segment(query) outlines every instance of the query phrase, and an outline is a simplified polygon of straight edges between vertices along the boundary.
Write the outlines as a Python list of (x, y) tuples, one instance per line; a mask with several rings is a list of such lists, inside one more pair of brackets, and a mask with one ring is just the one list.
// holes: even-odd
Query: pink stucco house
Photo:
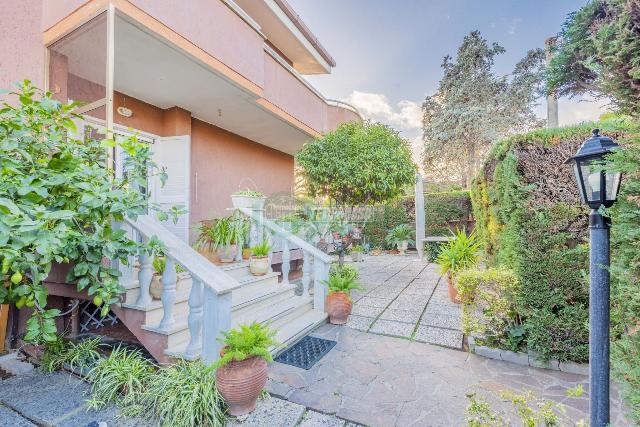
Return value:
[[(284, 297), (282, 285), (289, 286), (287, 276), (259, 287), (246, 278), (242, 263), (223, 268), (205, 264), (190, 247), (192, 225), (202, 220), (227, 214), (231, 194), (246, 186), (269, 195), (293, 190), (295, 153), (304, 143), (348, 121), (361, 120), (359, 113), (349, 105), (324, 98), (302, 75), (330, 73), (335, 61), (285, 0), (3, 0), (0, 18), (0, 88), (10, 89), (14, 82), (28, 78), (37, 86), (49, 90), (61, 102), (81, 101), (86, 123), (111, 130), (121, 138), (133, 133), (153, 144), (158, 163), (167, 168), (169, 184), (151, 193), (158, 204), (184, 204), (189, 210), (176, 225), (163, 224), (172, 234), (164, 236), (171, 249), (167, 257), (186, 268), (193, 284), (176, 292), (175, 284), (166, 286), (161, 302), (148, 299), (149, 259), (138, 260), (134, 269), (123, 274), (123, 280), (136, 276), (136, 280), (123, 283), (128, 292), (121, 307), (114, 308), (119, 317), (158, 360), (183, 355), (198, 357), (203, 342), (236, 323), (232, 314), (242, 309), (242, 321), (274, 319), (247, 303), (256, 300), (269, 307), (287, 302), (298, 314), (282, 320), (283, 342), (298, 336), (310, 324), (298, 320), (306, 312), (299, 307), (309, 303), (317, 324), (324, 302), (303, 294), (308, 300), (294, 302), (293, 292)], [(303, 243), (285, 238), (280, 257), (288, 261), (290, 244), (305, 253), (305, 281), (320, 283), (327, 260)], [(150, 221), (128, 224), (136, 235), (146, 238), (162, 229)], [(54, 287), (50, 291), (66, 297), (79, 296)], [(117, 171), (120, 153), (114, 153), (114, 163)], [(273, 295), (263, 291), (272, 285)]]

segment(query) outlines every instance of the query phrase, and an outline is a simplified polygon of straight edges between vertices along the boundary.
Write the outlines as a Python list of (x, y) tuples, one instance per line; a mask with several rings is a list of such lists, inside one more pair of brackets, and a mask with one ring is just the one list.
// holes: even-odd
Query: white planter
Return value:
[(266, 197), (264, 196), (257, 196), (235, 195), (231, 195), (232, 203), (234, 208), (238, 209), (242, 208), (253, 209), (259, 210), (264, 208)]
[(251, 256), (249, 263), (249, 269), (252, 275), (257, 276), (261, 276), (267, 274), (269, 270), (270, 265), (268, 256), (259, 257)]
[(351, 254), (351, 258), (353, 262), (362, 262), (364, 257), (363, 256), (363, 252), (352, 252)]
[(403, 241), (399, 246), (398, 244), (398, 249), (400, 253), (400, 255), (404, 255), (408, 247), (408, 241)]

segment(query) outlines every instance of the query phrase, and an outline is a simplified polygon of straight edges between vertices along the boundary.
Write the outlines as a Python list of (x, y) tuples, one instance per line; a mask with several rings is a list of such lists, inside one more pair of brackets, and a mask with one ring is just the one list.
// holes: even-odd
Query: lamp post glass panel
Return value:
[(590, 418), (592, 427), (603, 427), (609, 424), (609, 308), (610, 300), (609, 267), (610, 263), (609, 240), (610, 218), (602, 216), (600, 207), (611, 207), (616, 200), (620, 186), (621, 173), (606, 171), (606, 155), (620, 147), (612, 138), (600, 136), (598, 129), (594, 129), (591, 138), (585, 141), (574, 156), (567, 160), (567, 163), (573, 162), (575, 175), (582, 201), (591, 208), (590, 219), (590, 303), (589, 311), (590, 331), (589, 343), (590, 347)]

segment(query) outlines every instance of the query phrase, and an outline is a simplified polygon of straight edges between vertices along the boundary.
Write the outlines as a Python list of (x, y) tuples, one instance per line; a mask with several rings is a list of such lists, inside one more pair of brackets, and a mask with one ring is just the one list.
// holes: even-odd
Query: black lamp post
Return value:
[(568, 159), (566, 163), (573, 162), (576, 179), (582, 201), (592, 209), (590, 216), (590, 297), (589, 317), (590, 321), (589, 345), (590, 379), (590, 426), (595, 427), (603, 427), (609, 424), (609, 321), (610, 287), (609, 266), (610, 262), (609, 241), (610, 218), (603, 216), (600, 211), (601, 206), (610, 207), (616, 200), (620, 185), (621, 173), (604, 171), (605, 155), (620, 147), (612, 138), (599, 136), (599, 129), (594, 129), (591, 138), (585, 141), (574, 156)]

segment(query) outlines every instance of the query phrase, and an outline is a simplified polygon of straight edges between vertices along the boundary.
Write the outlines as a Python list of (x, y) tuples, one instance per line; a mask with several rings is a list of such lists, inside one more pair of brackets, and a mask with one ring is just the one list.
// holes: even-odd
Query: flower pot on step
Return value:
[(327, 303), (326, 308), (329, 315), (329, 320), (331, 324), (336, 324), (340, 325), (346, 323), (351, 312), (352, 308), (352, 302), (350, 296), (343, 292), (331, 292), (327, 298)]
[[(163, 285), (161, 280), (162, 276), (158, 274), (153, 274), (151, 283), (149, 289), (149, 293), (151, 294), (152, 298), (156, 300), (160, 300), (162, 296), (163, 289)], [(176, 290), (180, 285), (181, 281), (184, 279), (185, 273), (178, 273), (177, 275)]]
[(252, 275), (257, 276), (261, 276), (267, 274), (269, 270), (270, 265), (268, 256), (256, 257), (258, 256), (251, 256), (249, 263), (249, 269)]
[(449, 296), (451, 301), (456, 304), (460, 304), (461, 302), (458, 297), (458, 292), (456, 287), (452, 276), (448, 274), (447, 279), (448, 277), (448, 290)]
[(251, 257), (251, 249), (249, 248), (243, 248), (242, 253), (242, 257), (245, 261), (250, 259)]
[(218, 247), (217, 254), (219, 258), (222, 263), (230, 263), (234, 261), (236, 257), (237, 253), (237, 247), (236, 243), (231, 245), (227, 245), (219, 248)]
[(267, 378), (267, 362), (261, 357), (255, 356), (242, 361), (233, 361), (216, 369), (216, 385), (218, 389), (228, 406), (228, 414), (235, 416), (244, 415), (254, 410), (256, 405), (257, 400), (266, 384)]

